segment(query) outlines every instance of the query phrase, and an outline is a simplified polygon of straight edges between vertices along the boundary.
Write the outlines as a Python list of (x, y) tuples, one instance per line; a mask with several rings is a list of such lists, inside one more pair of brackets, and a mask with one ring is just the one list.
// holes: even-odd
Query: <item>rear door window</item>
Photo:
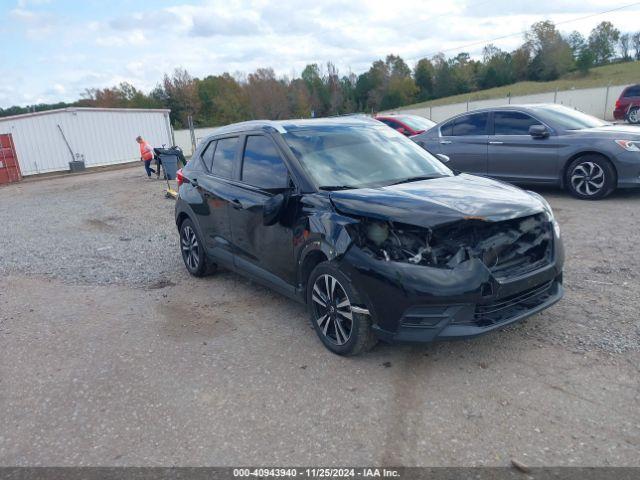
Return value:
[(479, 113), (462, 116), (454, 121), (452, 136), (468, 136), (487, 135), (487, 129), (488, 113)]
[(233, 178), (233, 169), (238, 143), (238, 137), (218, 139), (213, 158), (211, 171), (214, 175), (226, 178)]
[(440, 131), (442, 136), (452, 136), (453, 134), (453, 129), (454, 121), (449, 121), (440, 127)]
[(640, 97), (640, 84), (636, 86), (630, 87), (626, 90), (624, 94), (624, 98), (635, 97)]
[(216, 146), (216, 141), (211, 141), (204, 151), (201, 156), (202, 163), (208, 172), (212, 170), (213, 158)]
[(495, 135), (529, 135), (529, 126), (540, 124), (540, 122), (528, 115), (520, 112), (506, 111), (498, 111), (494, 113), (494, 125)]
[(284, 188), (288, 187), (288, 171), (279, 153), (272, 140), (264, 136), (253, 135), (247, 137), (243, 158), (242, 177), (242, 181), (250, 185), (258, 187), (266, 190)]

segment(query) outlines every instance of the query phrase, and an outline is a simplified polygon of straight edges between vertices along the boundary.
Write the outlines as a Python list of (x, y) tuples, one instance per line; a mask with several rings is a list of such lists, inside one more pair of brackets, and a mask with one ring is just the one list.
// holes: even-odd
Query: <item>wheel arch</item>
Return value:
[(581, 157), (589, 155), (593, 155), (601, 157), (607, 161), (611, 166), (613, 170), (615, 177), (615, 184), (617, 187), (618, 177), (618, 173), (615, 165), (611, 159), (609, 155), (597, 150), (584, 150), (571, 155), (564, 163), (561, 173), (561, 187), (564, 188), (566, 187), (566, 180), (568, 169), (572, 162)]
[(311, 273), (316, 266), (321, 263), (329, 260), (328, 252), (323, 249), (320, 244), (316, 244), (302, 252), (299, 263), (298, 272), (298, 284), (306, 303), (306, 290), (308, 281)]
[(183, 211), (179, 213), (176, 218), (176, 224), (179, 230), (184, 221), (187, 219), (194, 220), (185, 212)]

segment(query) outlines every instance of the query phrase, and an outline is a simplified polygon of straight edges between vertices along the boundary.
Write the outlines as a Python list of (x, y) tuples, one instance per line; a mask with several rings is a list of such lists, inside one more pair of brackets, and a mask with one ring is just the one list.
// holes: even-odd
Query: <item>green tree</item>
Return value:
[(171, 119), (173, 124), (178, 127), (186, 127), (188, 124), (188, 116), (197, 117), (200, 109), (200, 101), (196, 81), (185, 69), (177, 68), (171, 76), (165, 74), (162, 86), (162, 93), (158, 92), (156, 98), (161, 97), (167, 107), (171, 109)]
[(635, 53), (635, 58), (636, 60), (640, 60), (640, 32), (637, 32), (632, 35), (631, 39), (631, 43)]
[(327, 114), (330, 108), (330, 93), (324, 80), (319, 66), (314, 63), (306, 66), (301, 75), (302, 80), (305, 82), (310, 96), (310, 106), (316, 116), (323, 116)]
[(516, 81), (528, 80), (529, 68), (532, 57), (531, 47), (526, 43), (511, 53), (512, 60), (512, 64), (514, 79)]
[(515, 77), (512, 58), (512, 55), (490, 44), (483, 49), (483, 60), (478, 72), (477, 77), (478, 86), (482, 88), (488, 88), (505, 85), (513, 82)]
[(631, 35), (628, 33), (626, 33), (619, 36), (619, 45), (622, 58), (625, 62), (631, 60), (630, 52), (631, 42)]
[(578, 56), (576, 60), (576, 65), (578, 69), (581, 74), (586, 75), (594, 64), (594, 54), (590, 49), (585, 47), (581, 51)]
[(245, 119), (249, 117), (249, 104), (248, 99), (240, 84), (228, 73), (217, 76), (208, 76), (201, 80), (196, 80), (198, 94), (201, 106), (197, 121), (198, 125), (214, 126), (237, 122)]
[(414, 77), (416, 85), (418, 89), (418, 100), (422, 101), (430, 99), (433, 95), (435, 70), (433, 65), (429, 59), (423, 58), (418, 61), (414, 69)]
[(603, 64), (612, 60), (615, 56), (616, 46), (620, 36), (619, 30), (615, 28), (611, 22), (607, 21), (603, 21), (592, 30), (589, 36), (588, 45), (594, 56), (596, 64)]
[(582, 51), (587, 45), (584, 37), (581, 33), (577, 31), (573, 31), (567, 38), (567, 42), (571, 49), (574, 59), (578, 58)]
[(571, 70), (573, 66), (573, 55), (571, 47), (556, 28), (552, 21), (547, 20), (533, 24), (530, 29), (525, 35), (526, 42), (531, 48), (533, 55), (529, 68), (529, 78), (533, 80), (547, 81), (557, 79), (558, 77)]
[(244, 87), (249, 100), (250, 109), (252, 117), (258, 119), (284, 119), (290, 117), (289, 104), (287, 97), (287, 87), (285, 82), (276, 78), (274, 71), (270, 68), (260, 68), (248, 75), (247, 82)]
[(432, 61), (435, 70), (434, 81), (434, 94), (435, 98), (439, 98), (452, 95), (458, 93), (455, 88), (453, 72), (449, 62), (445, 59), (444, 55), (441, 53), (433, 57)]

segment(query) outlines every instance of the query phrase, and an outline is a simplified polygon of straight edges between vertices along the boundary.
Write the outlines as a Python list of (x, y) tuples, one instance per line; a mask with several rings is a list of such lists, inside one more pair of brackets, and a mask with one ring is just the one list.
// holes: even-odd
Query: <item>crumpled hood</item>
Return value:
[(330, 197), (336, 209), (343, 214), (373, 218), (425, 227), (430, 227), (460, 220), (470, 217), (478, 217), (490, 221), (500, 221), (535, 214), (544, 211), (544, 206), (540, 200), (521, 189), (495, 180), (466, 174), (445, 177), (378, 188), (366, 188), (331, 192)]

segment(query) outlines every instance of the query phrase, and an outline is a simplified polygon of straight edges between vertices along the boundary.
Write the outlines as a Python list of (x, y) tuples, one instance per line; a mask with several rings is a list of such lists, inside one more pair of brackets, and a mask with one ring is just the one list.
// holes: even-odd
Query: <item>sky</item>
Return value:
[[(576, 29), (585, 35), (600, 21), (610, 20), (623, 32), (640, 31), (640, 2), (632, 0), (405, 0), (398, 2), (371, 0), (150, 0), (0, 0), (0, 107), (77, 100), (87, 88), (104, 88), (126, 81), (148, 92), (168, 73), (179, 67), (185, 68), (194, 76), (228, 73), (248, 73), (260, 67), (271, 67), (280, 75), (297, 76), (307, 64), (333, 62), (341, 73), (362, 73), (376, 60), (392, 53), (401, 55), (412, 67), (418, 59), (441, 51), (450, 56), (464, 50), (478, 58), (484, 45), (497, 38), (492, 44), (509, 51), (522, 43), (522, 32), (536, 21), (550, 19), (565, 33)], [(595, 14), (628, 5), (625, 9), (600, 15)]]

